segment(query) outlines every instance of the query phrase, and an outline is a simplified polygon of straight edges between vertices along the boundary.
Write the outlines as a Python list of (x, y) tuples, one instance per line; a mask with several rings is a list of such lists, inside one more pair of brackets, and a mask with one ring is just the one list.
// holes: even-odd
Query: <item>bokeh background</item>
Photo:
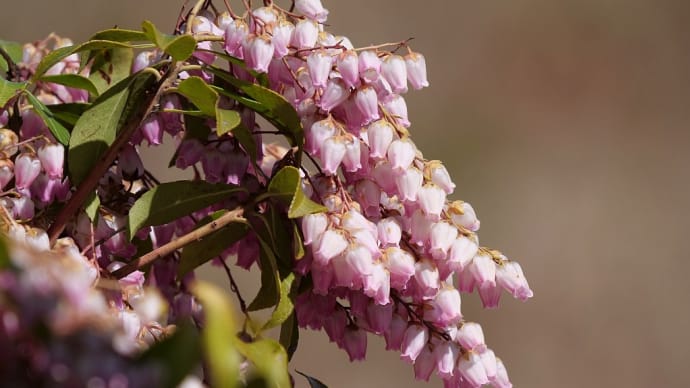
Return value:
[[(427, 158), (444, 160), (458, 186), (455, 197), (471, 202), (482, 220), (481, 241), (521, 261), (536, 296), (524, 305), (504, 296), (500, 310), (483, 311), (474, 295), (462, 299), (465, 317), (482, 323), (489, 344), (506, 363), (516, 387), (688, 387), (690, 354), (690, 258), (688, 254), (690, 205), (690, 2), (667, 0), (525, 0), (499, 1), (323, 0), (331, 12), (330, 30), (348, 36), (359, 46), (414, 37), (411, 47), (426, 54), (431, 88), (408, 95), (413, 137)], [(145, 17), (171, 30), (183, 0), (105, 0), (3, 1), (0, 10), (0, 38), (32, 42), (53, 31), (81, 42), (96, 30), (117, 26), (136, 28)], [(370, 335), (368, 361), (350, 365), (345, 354), (329, 343), (324, 333), (302, 332), (302, 341), (292, 367), (318, 377), (332, 387), (412, 387), (439, 386), (439, 379), (427, 384), (414, 381), (412, 369)], [(242, 275), (249, 297), (256, 278)], [(180, 173), (173, 170), (160, 173), (172, 180)]]

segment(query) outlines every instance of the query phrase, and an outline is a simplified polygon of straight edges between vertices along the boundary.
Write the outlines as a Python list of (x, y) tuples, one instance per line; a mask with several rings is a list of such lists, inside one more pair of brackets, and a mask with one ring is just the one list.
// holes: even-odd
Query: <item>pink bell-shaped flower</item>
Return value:
[(296, 11), (301, 14), (307, 17), (320, 23), (324, 23), (327, 19), (328, 14), (328, 10), (324, 8), (320, 0), (296, 0), (294, 3)]
[(263, 36), (250, 35), (248, 38), (243, 41), (243, 47), (244, 57), (247, 67), (256, 71), (264, 73), (268, 71), (268, 67), (273, 56), (274, 50), (272, 43), (267, 37)]
[(405, 61), (407, 70), (407, 78), (414, 89), (418, 90), (429, 85), (427, 78), (427, 72), (425, 59), (423, 55), (415, 52), (411, 52), (405, 57)]
[(407, 92), (407, 70), (405, 61), (401, 56), (393, 54), (385, 57), (381, 65), (381, 74), (391, 87), (393, 93), (400, 94)]
[(22, 190), (28, 188), (38, 176), (41, 170), (41, 161), (33, 155), (27, 153), (23, 153), (16, 158), (14, 171), (15, 177), (15, 185), (17, 189)]

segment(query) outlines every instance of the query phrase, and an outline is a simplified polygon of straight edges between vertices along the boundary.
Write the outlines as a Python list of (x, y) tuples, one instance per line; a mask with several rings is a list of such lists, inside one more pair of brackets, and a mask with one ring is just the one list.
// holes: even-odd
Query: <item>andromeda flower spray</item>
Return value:
[[(360, 47), (327, 28), (328, 11), (319, 0), (295, 0), (282, 6), (276, 2), (225, 4), (200, 1), (182, 12), (173, 33), (165, 33), (146, 20), (140, 29), (111, 29), (98, 32), (81, 45), (55, 35), (28, 45), (0, 42), (5, 77), (0, 79), (0, 215), (3, 237), (0, 246), (0, 345), (13, 351), (0, 356), (0, 377), (13, 384), (81, 386), (290, 386), (295, 383), (288, 362), (298, 347), (298, 329), (321, 330), (354, 361), (366, 359), (368, 336), (384, 337), (387, 349), (398, 353), (416, 379), (427, 380), (436, 373), (446, 387), (512, 386), (503, 363), (486, 342), (481, 326), (462, 314), (462, 295), (477, 291), (485, 308), (496, 308), (503, 291), (523, 301), (533, 296), (520, 264), (478, 242), (479, 221), (470, 203), (452, 199), (456, 186), (441, 160), (427, 160), (415, 144), (404, 93), (429, 86), (425, 57), (407, 42)], [(191, 172), (191, 180), (160, 182), (140, 156), (142, 148), (174, 143), (168, 167)], [(261, 291), (247, 301), (235, 282), (236, 266), (261, 270)], [(208, 261), (227, 276), (231, 285), (228, 293), (195, 277), (194, 270)], [(265, 331), (280, 326), (280, 337), (272, 340)], [(234, 293), (239, 314), (230, 305)], [(325, 385), (308, 376), (313, 387)]]

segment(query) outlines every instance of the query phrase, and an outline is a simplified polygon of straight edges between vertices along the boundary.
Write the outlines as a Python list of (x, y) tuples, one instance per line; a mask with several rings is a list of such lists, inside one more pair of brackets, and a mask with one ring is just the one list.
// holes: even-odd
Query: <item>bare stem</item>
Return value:
[(8, 70), (7, 71), (7, 80), (15, 80), (19, 75), (19, 69), (16, 63), (12, 59), (8, 52), (1, 47), (0, 48), (0, 54), (6, 62)]
[(240, 293), (239, 288), (232, 275), (231, 271), (229, 267), (225, 261), (221, 259), (221, 262), (223, 266), (231, 284), (231, 291), (236, 294), (241, 310), (244, 315), (248, 317), (248, 312), (245, 300), (243, 298)]
[(171, 253), (220, 229), (233, 222), (240, 221), (246, 221), (243, 216), (244, 208), (237, 208), (227, 213), (215, 220), (198, 228), (191, 232), (175, 239), (136, 259), (113, 273), (113, 277), (121, 278)]

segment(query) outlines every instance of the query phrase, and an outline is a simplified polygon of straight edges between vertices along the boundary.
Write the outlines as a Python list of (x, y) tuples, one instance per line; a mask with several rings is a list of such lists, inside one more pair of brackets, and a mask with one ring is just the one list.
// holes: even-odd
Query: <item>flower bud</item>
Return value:
[(415, 263), (415, 273), (414, 275), (417, 286), (422, 296), (432, 296), (436, 294), (440, 286), (440, 282), (438, 269), (434, 264), (434, 263), (427, 259), (423, 259)]
[(153, 114), (148, 116), (141, 126), (140, 130), (143, 136), (147, 141), (150, 145), (160, 145), (162, 142), (163, 131), (162, 130), (161, 123), (157, 114)]
[(294, 3), (296, 11), (301, 14), (320, 23), (324, 23), (326, 21), (329, 11), (322, 6), (321, 0), (296, 0)]
[(319, 213), (315, 214), (311, 214), (307, 215), (302, 218), (302, 225), (303, 241), (304, 245), (310, 245), (314, 242), (317, 241), (326, 230), (328, 223), (328, 216), (324, 213)]
[(242, 48), (242, 44), (246, 39), (249, 34), (249, 29), (245, 21), (241, 19), (235, 19), (227, 25), (225, 31), (225, 38), (224, 47), (227, 52), (231, 55), (239, 58), (243, 58)]
[(408, 327), (408, 321), (404, 318), (399, 315), (400, 314), (394, 313), (392, 317), (389, 330), (384, 330), (383, 334), (386, 342), (386, 350), (393, 350), (400, 351), (400, 350), (405, 332)]
[(345, 331), (342, 345), (344, 349), (348, 354), (350, 361), (362, 360), (366, 357), (367, 339), (366, 332), (355, 327), (348, 327)]
[(362, 168), (362, 161), (361, 163), (362, 156), (360, 140), (357, 138), (350, 137), (347, 142), (346, 140), (345, 147), (345, 154), (342, 162), (344, 167), (345, 171), (350, 172), (355, 172)]
[(325, 88), (331, 70), (333, 58), (324, 50), (319, 50), (317, 51), (313, 51), (306, 59), (307, 65), (313, 86)]
[(383, 158), (386, 156), (389, 147), (393, 140), (394, 134), (394, 128), (387, 120), (378, 120), (371, 123), (367, 128), (368, 144), (371, 152), (370, 155), (373, 158)]
[(323, 234), (318, 243), (318, 247), (313, 252), (315, 261), (325, 265), (336, 256), (345, 251), (348, 245), (347, 241), (341, 232), (333, 230), (326, 230)]
[(480, 357), (474, 352), (468, 352), (459, 358), (458, 365), (458, 369), (463, 378), (470, 384), (475, 387), (479, 387), (490, 382), (488, 378)]
[(474, 257), (470, 266), (469, 267), (469, 271), (475, 280), (477, 285), (480, 286), (487, 284), (494, 286), (496, 285), (496, 265), (489, 254), (479, 253)]
[(281, 19), (273, 28), (271, 40), (274, 47), (274, 58), (282, 58), (288, 54), (289, 50), (288, 46), (292, 38), (292, 35), (295, 29), (295, 26), (287, 20)]
[(473, 208), (469, 203), (461, 201), (453, 201), (448, 207), (448, 212), (450, 213), (452, 221), (458, 225), (462, 226), (471, 231), (475, 232), (479, 230), (480, 223)]
[(512, 384), (509, 379), (507, 371), (502, 361), (498, 358), (496, 358), (496, 375), (491, 381), (492, 385), (497, 388), (512, 388)]
[(178, 168), (184, 169), (200, 161), (205, 149), (202, 143), (199, 140), (192, 138), (182, 140), (179, 146), (175, 163)]
[(389, 146), (387, 152), (387, 156), (395, 172), (400, 172), (410, 167), (416, 156), (416, 149), (413, 143), (409, 140), (398, 139), (393, 141)]
[(326, 87), (318, 103), (319, 107), (326, 112), (329, 112), (349, 98), (350, 93), (342, 78), (332, 78), (327, 81)]
[(340, 136), (334, 136), (325, 140), (321, 149), (320, 156), (323, 161), (322, 168), (325, 175), (335, 175), (346, 153), (346, 149), (343, 138)]
[(336, 60), (336, 67), (347, 87), (353, 88), (358, 86), (360, 82), (359, 79), (359, 58), (356, 52), (352, 50), (348, 50), (341, 53)]
[(394, 93), (399, 94), (407, 92), (407, 72), (405, 60), (400, 55), (388, 55), (383, 61), (381, 65), (381, 74), (391, 87), (391, 88)]
[(454, 342), (444, 341), (435, 346), (433, 353), (436, 365), (438, 375), (442, 378), (450, 378), (454, 372), (457, 360), (460, 354), (460, 349)]
[(17, 189), (22, 190), (31, 186), (31, 185), (38, 176), (41, 170), (41, 162), (33, 154), (23, 153), (18, 156), (15, 161), (15, 167), (14, 171), (15, 177), (15, 185)]
[(382, 246), (397, 246), (401, 239), (402, 234), (402, 230), (400, 225), (398, 221), (391, 217), (382, 219), (378, 222), (377, 226), (378, 238)]
[(377, 334), (381, 334), (390, 329), (391, 321), (392, 323), (394, 305), (392, 302), (385, 305), (381, 305), (376, 303), (370, 302), (367, 306), (366, 314), (370, 329)]
[(11, 160), (7, 159), (0, 159), (0, 190), (5, 188), (6, 185), (11, 181), (14, 176), (14, 164)]
[(456, 241), (458, 234), (457, 228), (446, 222), (438, 222), (431, 227), (430, 236), (430, 253), (435, 260), (445, 259), (448, 252), (454, 242)]
[(410, 253), (397, 247), (390, 247), (385, 250), (385, 255), (384, 255), (387, 268), (390, 274), (391, 283), (391, 287), (400, 290), (405, 289), (408, 281), (415, 273), (415, 264), (414, 259)]
[(118, 165), (117, 165), (119, 173), (127, 180), (131, 181), (140, 179), (144, 175), (145, 171), (142, 161), (135, 147), (130, 144), (127, 144), (122, 148), (118, 157)]
[(488, 378), (492, 382), (497, 376), (497, 360), (495, 355), (492, 350), (487, 348), (479, 354), (480, 357)]
[(18, 150), (17, 144), (18, 142), (18, 137), (16, 133), (9, 129), (5, 128), (0, 128), (0, 157), (9, 158), (16, 154)]
[(292, 36), (292, 45), (298, 49), (306, 49), (313, 48), (317, 41), (319, 32), (318, 25), (312, 20), (306, 19), (302, 19), (297, 22)]
[(414, 363), (426, 345), (429, 339), (429, 333), (427, 328), (418, 324), (411, 324), (405, 332), (402, 342), (402, 351), (401, 358), (410, 363)]
[(479, 352), (484, 351), (486, 346), (483, 331), (481, 327), (478, 323), (470, 322), (465, 322), (458, 330), (456, 337), (456, 339), (461, 346), (466, 350)]
[(425, 345), (415, 361), (414, 365), (415, 379), (420, 380), (428, 381), (435, 368), (436, 364), (435, 358), (428, 344), (426, 347)]
[(478, 251), (478, 246), (476, 242), (465, 236), (459, 236), (452, 244), (448, 254), (447, 260), (451, 271), (457, 271), (455, 272), (463, 271)]
[(438, 220), (446, 202), (446, 194), (441, 188), (432, 183), (433, 184), (426, 184), (418, 190), (417, 197), (420, 207), (424, 213), (432, 219)]
[(413, 167), (404, 171), (399, 175), (395, 177), (395, 182), (400, 199), (406, 201), (413, 201), (417, 200), (418, 194), (422, 189), (423, 175), (419, 170)]
[(364, 86), (356, 91), (354, 95), (354, 102), (356, 107), (362, 116), (364, 125), (368, 124), (373, 121), (379, 119), (380, 115), (378, 109), (378, 98), (374, 89), (369, 86)]
[(381, 61), (375, 51), (362, 51), (359, 55), (358, 67), (359, 69), (359, 75), (364, 81), (368, 83), (372, 83), (378, 79), (381, 68)]
[(248, 68), (260, 72), (264, 73), (268, 71), (268, 67), (273, 56), (274, 48), (270, 40), (263, 36), (250, 35), (247, 39), (244, 40), (242, 44), (244, 56), (244, 59)]

